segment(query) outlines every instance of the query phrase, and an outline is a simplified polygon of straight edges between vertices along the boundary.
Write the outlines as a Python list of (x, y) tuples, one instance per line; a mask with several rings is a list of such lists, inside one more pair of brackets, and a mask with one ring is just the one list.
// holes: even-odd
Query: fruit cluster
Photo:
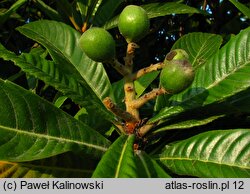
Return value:
[[(176, 49), (167, 54), (162, 69), (160, 76), (160, 86), (164, 89), (169, 93), (175, 94), (180, 92), (186, 89), (192, 82), (194, 78), (194, 72), (192, 66), (188, 60), (188, 54), (184, 50), (180, 49)], [(93, 27), (84, 32), (79, 41), (79, 45), (88, 57), (93, 60), (99, 62), (109, 62), (115, 60), (115, 42), (112, 36), (109, 32), (102, 28), (97, 27)], [(150, 22), (147, 14), (145, 10), (139, 6), (129, 5), (122, 11), (119, 17), (118, 24), (118, 28), (123, 37), (125, 38), (128, 44), (137, 42), (146, 36), (149, 31), (150, 26)]]

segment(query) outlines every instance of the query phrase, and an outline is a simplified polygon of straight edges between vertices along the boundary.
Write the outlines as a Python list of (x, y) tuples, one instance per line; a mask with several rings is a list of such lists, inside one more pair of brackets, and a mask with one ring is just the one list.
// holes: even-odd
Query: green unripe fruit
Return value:
[(166, 55), (164, 62), (165, 64), (167, 61), (176, 60), (188, 60), (189, 56), (185, 50), (181, 49), (175, 49), (171, 51)]
[(121, 13), (119, 17), (118, 26), (120, 32), (129, 44), (131, 42), (136, 42), (140, 40), (144, 37), (145, 37), (149, 30), (150, 24), (150, 22), (147, 14), (145, 10), (142, 8), (138, 6), (132, 5), (128, 5), (130, 6), (125, 7)]
[(113, 38), (109, 32), (102, 28), (94, 27), (93, 27), (84, 32), (80, 38), (79, 43), (80, 48), (81, 48), (88, 57), (93, 60), (98, 62), (102, 62), (110, 60), (114, 58), (115, 56), (115, 42)]
[(193, 81), (194, 77), (194, 71), (191, 64), (186, 60), (173, 60), (166, 63), (165, 62), (165, 66), (162, 70), (160, 76), (160, 84), (164, 89), (173, 94), (179, 93), (189, 87)]

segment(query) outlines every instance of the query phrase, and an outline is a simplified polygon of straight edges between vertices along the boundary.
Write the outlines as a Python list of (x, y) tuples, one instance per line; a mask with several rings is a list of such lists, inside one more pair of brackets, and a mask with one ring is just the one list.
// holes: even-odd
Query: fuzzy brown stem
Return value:
[(125, 76), (130, 73), (130, 70), (122, 64), (116, 59), (114, 59), (107, 62), (112, 65), (113, 68), (122, 75)]
[(125, 64), (125, 66), (129, 68), (131, 73), (133, 69), (133, 61), (135, 49), (139, 48), (139, 47), (136, 43), (130, 42), (132, 43), (128, 43), (127, 48), (126, 57), (124, 58)]
[(153, 64), (148, 67), (146, 67), (142, 69), (139, 70), (132, 75), (133, 76), (133, 80), (136, 80), (144, 75), (153, 71), (161, 70), (165, 65), (163, 64), (165, 63), (156, 63), (158, 64)]
[(165, 89), (161, 88), (156, 88), (158, 89), (153, 89), (152, 91), (145, 94), (139, 98), (135, 100), (132, 102), (131, 103), (131, 107), (136, 108), (134, 109), (138, 109), (150, 100), (154, 99), (155, 98), (160, 95), (167, 93), (168, 93)]
[(140, 120), (139, 111), (139, 110), (131, 106), (132, 102), (135, 100), (136, 96), (135, 88), (134, 85), (134, 81), (132, 76), (133, 66), (133, 61), (135, 49), (140, 47), (137, 44), (133, 43), (128, 43), (127, 48), (126, 56), (124, 60), (125, 60), (125, 68), (126, 66), (129, 70), (129, 74), (124, 77), (125, 82), (124, 87), (125, 98), (126, 110), (128, 112), (139, 121)]
[(137, 121), (135, 117), (133, 117), (130, 113), (125, 111), (120, 108), (115, 104), (112, 101), (110, 97), (106, 97), (103, 101), (104, 104), (106, 108), (112, 112), (117, 116), (123, 120), (127, 122), (135, 122)]
[(154, 127), (157, 125), (155, 124), (146, 124), (142, 126), (138, 131), (139, 136), (142, 137), (149, 131)]

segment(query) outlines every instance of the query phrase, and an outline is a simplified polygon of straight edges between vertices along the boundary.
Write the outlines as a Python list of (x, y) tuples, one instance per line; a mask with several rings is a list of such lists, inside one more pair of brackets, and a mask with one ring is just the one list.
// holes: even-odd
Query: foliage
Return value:
[[(7, 0), (0, 3), (0, 25), (2, 29), (0, 35), (0, 177), (149, 177), (250, 177), (250, 51), (249, 2), (232, 0), (213, 3), (206, 1), (175, 1), (167, 2), (158, 0), (144, 1), (105, 0), (99, 1), (86, 0), (82, 1), (45, 1)], [(185, 90), (177, 94), (170, 94), (158, 87), (160, 82), (161, 63), (168, 52), (175, 49), (183, 49), (188, 53), (190, 62), (195, 70), (194, 82)], [(145, 9), (150, 19), (150, 32), (138, 43), (139, 47), (130, 56), (126, 49), (127, 43), (117, 29), (118, 16), (127, 4), (136, 4)], [(116, 42), (117, 62), (103, 63), (93, 61), (85, 55), (78, 44), (81, 34), (93, 26), (103, 27), (111, 33)], [(125, 87), (136, 87), (131, 103), (135, 108), (130, 110), (128, 106), (128, 92)], [(124, 58), (133, 60), (134, 69), (120, 69)], [(129, 63), (125, 60), (124, 68)], [(114, 71), (113, 66), (121, 75)]]

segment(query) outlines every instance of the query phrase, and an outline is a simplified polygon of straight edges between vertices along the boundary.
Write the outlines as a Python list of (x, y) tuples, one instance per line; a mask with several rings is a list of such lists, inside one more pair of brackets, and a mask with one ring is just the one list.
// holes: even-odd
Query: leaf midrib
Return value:
[(125, 152), (128, 144), (129, 137), (128, 137), (124, 145), (123, 146), (122, 150), (118, 163), (115, 174), (115, 178), (118, 178), (119, 176), (120, 171), (122, 162), (124, 157)]
[[(203, 56), (199, 53), (201, 53), (201, 51), (203, 51), (207, 42), (212, 38), (215, 36), (213, 35), (212, 35), (207, 39), (206, 40), (203, 44), (202, 44), (195, 57), (194, 58), (192, 65), (193, 67), (194, 65), (195, 64), (197, 59), (198, 59), (198, 56)], [(196, 65), (195, 67), (196, 69), (201, 65)], [(193, 57), (193, 54), (192, 55)]]
[(89, 147), (91, 147), (104, 152), (108, 149), (107, 148), (92, 144), (75, 140), (63, 138), (64, 137), (58, 137), (46, 135), (23, 130), (21, 129), (12, 128), (1, 125), (0, 124), (0, 129), (1, 129), (14, 132), (17, 133), (21, 133), (30, 136), (41, 138), (55, 140), (59, 142), (64, 141), (68, 143), (74, 143), (82, 145)]

